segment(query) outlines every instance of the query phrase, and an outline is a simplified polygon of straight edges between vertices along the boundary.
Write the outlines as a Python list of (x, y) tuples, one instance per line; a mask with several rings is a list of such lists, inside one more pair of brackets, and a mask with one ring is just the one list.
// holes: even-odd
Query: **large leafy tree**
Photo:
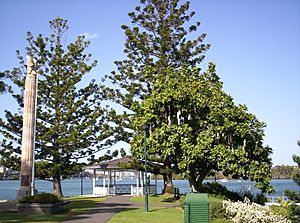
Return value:
[[(199, 64), (204, 58), (205, 51), (209, 48), (209, 44), (204, 44), (203, 41), (206, 35), (196, 33), (201, 23), (189, 24), (195, 13), (189, 11), (190, 2), (179, 4), (179, 0), (141, 0), (141, 5), (136, 7), (134, 12), (129, 13), (132, 22), (132, 26), (123, 25), (122, 28), (125, 31), (126, 39), (124, 52), (128, 58), (122, 61), (116, 61), (117, 71), (112, 72), (108, 79), (118, 88), (114, 89), (106, 89), (108, 96), (115, 102), (123, 106), (127, 112), (121, 115), (116, 115), (114, 118), (119, 126), (123, 129), (122, 139), (130, 143), (132, 135), (132, 131), (126, 131), (132, 128), (130, 118), (134, 112), (133, 106), (134, 102), (143, 100), (149, 96), (153, 90), (153, 85), (157, 77), (158, 73), (164, 72), (165, 69), (171, 66), (175, 69), (179, 68), (184, 64), (189, 67), (193, 67)], [(166, 173), (162, 172), (165, 182), (165, 187), (168, 185), (172, 186), (171, 172)], [(145, 72), (145, 67), (152, 67), (153, 73)], [(162, 163), (168, 165), (168, 161), (161, 160)], [(165, 114), (173, 112), (165, 110)], [(166, 171), (166, 168), (161, 169)]]
[[(212, 171), (223, 171), (223, 175), (231, 175), (235, 178), (239, 178), (255, 180), (257, 187), (266, 192), (272, 192), (269, 182), (271, 178), (271, 148), (262, 146), (265, 124), (259, 121), (254, 115), (249, 113), (245, 105), (235, 105), (232, 98), (222, 90), (222, 84), (215, 72), (215, 66), (210, 64), (207, 72), (202, 74), (196, 69), (190, 69), (186, 66), (179, 69), (169, 68), (158, 74), (151, 93), (146, 99), (140, 102), (135, 102), (134, 106), (136, 114), (132, 121), (136, 131), (132, 141), (132, 150), (135, 156), (143, 156), (142, 146), (143, 142), (142, 138), (143, 132), (138, 130), (143, 126), (149, 126), (149, 138), (147, 139), (148, 155), (159, 163), (165, 163), (165, 171), (172, 171), (183, 173), (189, 181), (192, 191), (199, 191), (199, 187), (206, 176)], [(149, 72), (154, 72), (150, 67)]]
[[(86, 49), (89, 45), (89, 41), (85, 41), (84, 36), (79, 36), (74, 42), (64, 45), (65, 41), (64, 35), (68, 27), (67, 21), (60, 18), (57, 18), (49, 22), (52, 30), (50, 37), (44, 37), (40, 34), (35, 39), (30, 32), (26, 33), (28, 42), (27, 53), (35, 58), (37, 62), (38, 84), (38, 88), (35, 153), (36, 165), (36, 177), (43, 179), (53, 179), (53, 189), (58, 195), (62, 195), (61, 180), (79, 171), (82, 165), (78, 163), (78, 159), (85, 158), (93, 159), (95, 153), (102, 149), (104, 149), (112, 144), (114, 131), (108, 122), (106, 116), (109, 111), (101, 107), (102, 97), (100, 93), (99, 85), (93, 80), (83, 87), (82, 80), (96, 65), (96, 61), (91, 61), (91, 54), (85, 53)], [(1, 147), (0, 154), (5, 164), (18, 170), (20, 163), (22, 127), (22, 115), (24, 83), (26, 72), (23, 56), (18, 51), (18, 56), (21, 66), (5, 73), (13, 79), (14, 87), (9, 91), (19, 106), (19, 112), (16, 113), (6, 110), (6, 119), (0, 119), (0, 131), (4, 138), (1, 142)]]

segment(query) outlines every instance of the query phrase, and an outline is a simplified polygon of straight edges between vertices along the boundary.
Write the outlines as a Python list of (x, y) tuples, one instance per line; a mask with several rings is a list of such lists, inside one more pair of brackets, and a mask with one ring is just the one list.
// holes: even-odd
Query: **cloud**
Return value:
[(98, 34), (94, 33), (90, 33), (88, 32), (83, 34), (81, 35), (83, 35), (88, 39), (94, 39), (98, 37)]

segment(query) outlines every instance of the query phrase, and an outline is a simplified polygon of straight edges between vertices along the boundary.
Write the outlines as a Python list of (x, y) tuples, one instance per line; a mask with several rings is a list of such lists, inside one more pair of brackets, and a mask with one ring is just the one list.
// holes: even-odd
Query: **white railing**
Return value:
[(287, 202), (289, 200), (287, 196), (266, 196), (269, 202), (278, 202), (279, 199), (283, 201), (283, 202)]
[[(93, 187), (93, 195), (98, 196), (105, 196), (119, 194), (129, 194), (133, 196), (140, 196), (144, 195), (144, 189), (143, 187), (130, 184), (116, 184), (118, 185), (111, 186), (108, 192), (108, 187), (98, 186)], [(151, 194), (156, 194), (156, 187), (155, 185), (151, 185), (149, 186), (148, 187), (148, 193)]]

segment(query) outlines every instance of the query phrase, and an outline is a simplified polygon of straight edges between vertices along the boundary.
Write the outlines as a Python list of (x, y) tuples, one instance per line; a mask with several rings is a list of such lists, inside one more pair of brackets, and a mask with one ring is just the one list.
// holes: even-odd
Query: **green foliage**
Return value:
[(50, 203), (52, 204), (57, 202), (62, 201), (61, 198), (54, 194), (48, 193), (40, 193), (42, 194), (38, 194), (31, 196), (32, 195), (25, 196), (18, 200), (18, 203)]
[[(121, 26), (126, 35), (126, 39), (124, 52), (127, 57), (125, 60), (115, 62), (118, 71), (114, 71), (106, 78), (114, 84), (116, 88), (105, 88), (105, 95), (114, 102), (122, 106), (127, 111), (122, 114), (116, 114), (112, 117), (118, 125), (119, 139), (131, 143), (132, 136), (135, 131), (141, 132), (141, 126), (131, 125), (133, 116), (138, 113), (135, 106), (148, 97), (155, 88), (154, 84), (160, 75), (169, 75), (162, 71), (169, 67), (179, 69), (184, 63), (189, 67), (193, 67), (199, 64), (204, 58), (204, 54), (210, 45), (203, 43), (206, 34), (202, 34), (198, 35), (196, 32), (201, 23), (190, 24), (190, 21), (196, 12), (189, 12), (190, 3), (188, 2), (181, 4), (179, 0), (166, 0), (164, 1), (150, 0), (141, 1), (141, 5), (136, 7), (134, 12), (128, 14), (131, 19), (131, 26), (125, 25)], [(174, 172), (171, 167), (173, 161), (169, 159), (171, 154), (167, 156), (160, 156), (160, 162), (164, 166), (159, 173), (164, 175), (165, 186), (173, 187), (171, 175)], [(135, 150), (134, 153), (136, 158), (143, 158), (142, 152)], [(149, 66), (153, 72), (147, 72)], [(140, 141), (144, 138), (139, 133)], [(166, 152), (170, 151), (170, 147)], [(150, 159), (154, 158), (151, 155)]]
[(300, 193), (298, 193), (294, 191), (289, 190), (285, 190), (284, 192), (286, 197), (287, 196), (291, 201), (300, 202)]
[(230, 191), (224, 186), (218, 183), (209, 183), (209, 182), (205, 184), (200, 185), (199, 192), (204, 193), (206, 193), (222, 197), (224, 197), (231, 200), (235, 201), (239, 200), (243, 200), (243, 197), (237, 192)]
[[(198, 66), (201, 62), (209, 45), (203, 43), (206, 34), (201, 34), (194, 40), (188, 35), (195, 32), (201, 23), (187, 25), (195, 13), (189, 12), (189, 1), (179, 6), (179, 0), (158, 1), (154, 0), (141, 1), (141, 6), (136, 7), (136, 11), (128, 13), (132, 21), (132, 27), (122, 25), (126, 36), (125, 49), (126, 59), (122, 61), (116, 61), (118, 72), (113, 72), (106, 78), (115, 84), (115, 88), (103, 88), (107, 98), (123, 106), (127, 110), (122, 114), (113, 113), (112, 119), (118, 124), (119, 139), (130, 142), (133, 156), (139, 159), (144, 159), (144, 145), (147, 145), (148, 159), (163, 164), (158, 173), (163, 174), (165, 183), (164, 188), (172, 186), (172, 173), (183, 173), (192, 186), (193, 191), (197, 191), (205, 177), (212, 171), (222, 171), (225, 176), (231, 175), (235, 178), (251, 179), (256, 181), (257, 187), (267, 192), (273, 191), (269, 184), (271, 177), (271, 148), (263, 146), (263, 140), (265, 124), (257, 119), (253, 114), (249, 113), (245, 105), (234, 105), (233, 98), (224, 92), (214, 64), (210, 63), (206, 72), (200, 73)], [(146, 142), (143, 138), (147, 133)]]
[[(300, 222), (300, 208), (298, 205), (292, 204), (293, 205), (289, 205), (289, 210), (291, 214), (291, 218), (293, 222)], [(285, 195), (292, 201), (300, 203), (300, 193), (298, 192), (293, 191), (289, 190), (285, 190)], [(299, 173), (295, 173), (293, 177), (294, 182), (300, 186), (300, 175)], [(294, 155), (293, 154), (293, 159), (296, 164), (297, 164), (299, 170), (300, 164), (300, 156)], [(300, 140), (298, 140), (297, 143), (300, 148)]]
[[(26, 49), (28, 54), (37, 60), (36, 67), (38, 75), (38, 95), (37, 102), (35, 158), (38, 161), (36, 167), (36, 177), (43, 179), (53, 179), (53, 185), (56, 192), (60, 195), (62, 194), (60, 183), (62, 177), (63, 179), (80, 171), (83, 165), (78, 163), (78, 159), (85, 158), (95, 159), (93, 154), (113, 144), (113, 136), (115, 132), (109, 123), (107, 116), (110, 111), (106, 108), (102, 108), (101, 105), (103, 99), (99, 85), (93, 80), (84, 86), (82, 81), (95, 66), (97, 62), (91, 60), (91, 55), (85, 52), (90, 43), (89, 41), (85, 41), (84, 36), (78, 36), (74, 42), (65, 45), (64, 33), (68, 30), (68, 26), (67, 21), (60, 18), (57, 18), (49, 22), (53, 33), (48, 37), (44, 37), (41, 33), (35, 39), (29, 31), (27, 35), (28, 46)], [(20, 168), (21, 141), (22, 135), (22, 115), (24, 84), (26, 73), (25, 61), (21, 53), (17, 50), (20, 67), (11, 70), (6, 72), (14, 85), (9, 92), (18, 104), (18, 112), (5, 111), (6, 120), (0, 118), (0, 132), (3, 136), (0, 153), (6, 166), (16, 169)]]
[(189, 12), (189, 2), (179, 5), (179, 0), (168, 0), (164, 1), (148, 0), (142, 2), (140, 6), (136, 7), (134, 12), (129, 13), (132, 23), (132, 27), (125, 25), (122, 26), (126, 36), (125, 48), (124, 51), (127, 56), (126, 60), (115, 62), (119, 72), (112, 72), (109, 78), (113, 83), (118, 85), (127, 93), (123, 94), (119, 91), (113, 91), (113, 99), (118, 103), (129, 109), (136, 98), (143, 99), (146, 95), (150, 93), (153, 87), (152, 82), (156, 77), (156, 73), (146, 74), (144, 71), (146, 67), (151, 66), (157, 72), (170, 66), (178, 68), (187, 63), (191, 68), (200, 63), (204, 58), (204, 52), (210, 47), (202, 42), (207, 34), (201, 34), (194, 39), (189, 36), (195, 33), (200, 25), (199, 21), (192, 25), (188, 25), (190, 19), (194, 16), (195, 12)]
[(180, 205), (183, 210), (184, 210), (184, 206), (186, 198), (186, 195), (182, 195), (179, 200)]
[[(172, 166), (172, 171), (183, 173), (189, 180), (195, 190), (199, 191), (199, 187), (206, 176), (212, 171), (222, 171), (225, 176), (231, 175), (235, 178), (251, 179), (256, 181), (257, 187), (268, 192), (272, 192), (272, 188), (269, 183), (271, 176), (271, 160), (270, 155), (272, 151), (270, 147), (263, 147), (263, 129), (266, 125), (261, 122), (252, 114), (248, 113), (246, 106), (242, 105), (235, 105), (232, 98), (223, 91), (221, 82), (215, 72), (215, 65), (210, 63), (207, 72), (201, 73), (196, 69), (189, 69), (185, 66), (180, 69), (168, 68), (157, 74), (157, 78), (153, 85), (153, 89), (150, 95), (140, 103), (136, 102), (132, 107), (136, 114), (131, 120), (135, 133), (131, 142), (133, 156), (143, 157), (143, 134), (141, 130), (143, 126), (149, 126), (149, 136), (146, 142), (148, 155), (153, 160), (160, 162), (165, 162)], [(155, 72), (150, 67), (147, 72)]]
[(264, 205), (267, 201), (267, 200), (266, 196), (262, 193), (253, 195), (251, 192), (240, 193), (238, 192), (233, 191), (229, 191), (226, 187), (218, 183), (213, 182), (211, 183), (207, 182), (209, 183), (202, 184), (200, 187), (199, 192), (203, 193), (207, 193), (216, 197), (222, 198), (229, 199), (233, 201), (242, 201), (247, 197), (251, 202), (255, 202), (255, 203)]
[(290, 217), (293, 223), (297, 223), (300, 222), (300, 206), (295, 204), (290, 204), (288, 208), (289, 208), (289, 212), (291, 213), (291, 217)]
[(272, 205), (271, 208), (273, 213), (278, 214), (276, 215), (280, 215), (286, 218), (291, 220), (292, 219), (292, 215), (291, 208), (289, 206), (291, 205), (279, 205), (281, 206), (276, 205)]
[(222, 207), (222, 201), (224, 200), (214, 197), (209, 197), (209, 209), (210, 217), (210, 221), (213, 221), (215, 219), (226, 219), (225, 216), (225, 211)]
[(7, 90), (7, 86), (4, 81), (1, 80), (4, 80), (6, 77), (6, 73), (4, 72), (0, 72), (0, 94), (5, 93)]
[(258, 194), (256, 194), (256, 197), (255, 195), (253, 202), (257, 203), (258, 204), (264, 205), (268, 200), (266, 196), (262, 193)]
[[(293, 175), (293, 179), (296, 184), (300, 186), (300, 173), (298, 173), (300, 172), (296, 173)], [(293, 158), (292, 156), (294, 162), (297, 164), (299, 170), (300, 164), (300, 156), (294, 155), (293, 154)], [(297, 141), (298, 146), (300, 146), (300, 140)]]

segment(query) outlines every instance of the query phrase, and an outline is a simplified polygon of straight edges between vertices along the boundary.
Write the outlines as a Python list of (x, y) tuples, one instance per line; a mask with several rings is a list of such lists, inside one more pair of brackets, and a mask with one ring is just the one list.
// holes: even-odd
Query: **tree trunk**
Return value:
[(207, 176), (211, 169), (212, 168), (207, 168), (205, 171), (204, 169), (200, 175), (200, 173), (196, 174), (194, 171), (190, 171), (189, 177), (188, 181), (189, 179), (189, 183), (191, 191), (192, 192), (199, 192), (200, 188), (200, 186), (204, 180), (206, 176)]
[(60, 197), (64, 197), (63, 196), (61, 185), (61, 181), (60, 176), (56, 175), (57, 176), (53, 176), (53, 188), (54, 194), (55, 194)]
[(191, 177), (188, 179), (189, 183), (191, 192), (194, 192), (192, 193), (197, 192), (198, 192), (198, 187), (196, 179), (193, 177), (191, 179)]
[(172, 173), (164, 173), (163, 176), (164, 183), (164, 187), (162, 192), (163, 194), (167, 193), (172, 194), (174, 193), (174, 188), (172, 180)]

